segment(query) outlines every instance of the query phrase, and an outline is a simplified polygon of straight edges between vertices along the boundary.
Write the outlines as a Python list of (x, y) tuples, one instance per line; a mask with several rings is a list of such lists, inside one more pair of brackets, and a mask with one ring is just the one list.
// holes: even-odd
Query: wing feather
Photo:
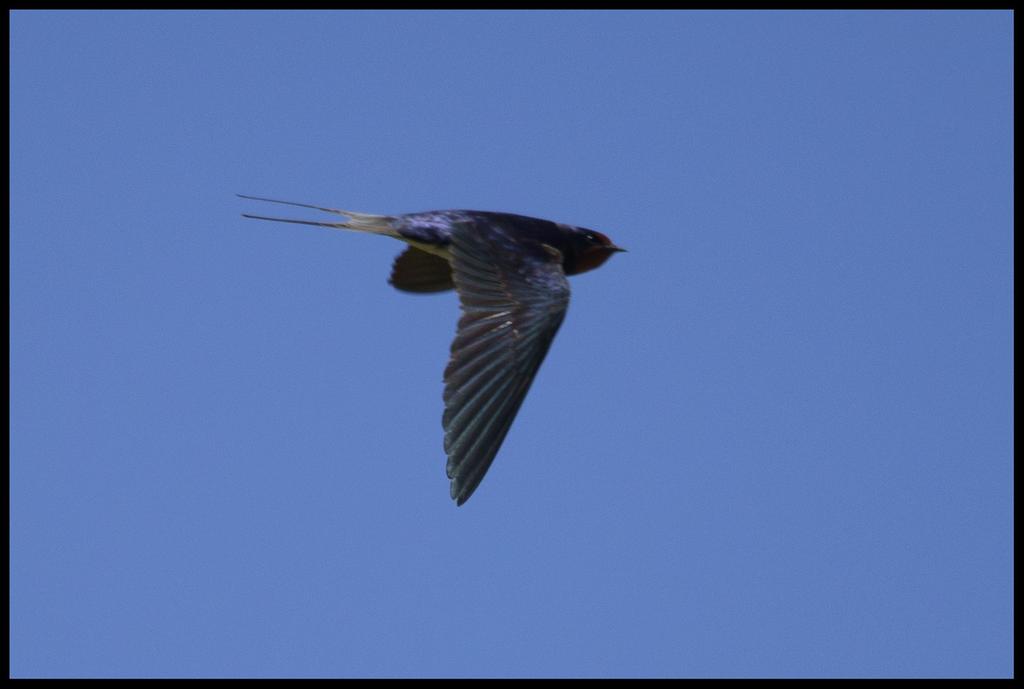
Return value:
[(557, 252), (524, 252), (504, 235), (483, 224), (466, 222), (455, 225), (451, 237), (451, 262), (453, 278), (463, 312), (451, 350), (451, 358), (445, 372), (445, 449), (448, 456), (447, 473), (451, 481), (451, 496), (461, 506), (476, 489), (496, 455), (563, 320), (569, 302), (569, 287)]
[(414, 246), (410, 246), (395, 259), (389, 281), (396, 289), (408, 292), (423, 293), (439, 292), (453, 288), (451, 269), (446, 259), (422, 250)]

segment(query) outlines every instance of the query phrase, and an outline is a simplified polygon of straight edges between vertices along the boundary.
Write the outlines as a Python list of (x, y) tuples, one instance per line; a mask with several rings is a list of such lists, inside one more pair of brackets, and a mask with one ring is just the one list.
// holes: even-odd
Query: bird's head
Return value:
[(579, 227), (570, 227), (569, 238), (569, 250), (564, 257), (564, 265), (566, 273), (572, 275), (592, 270), (602, 265), (613, 253), (627, 251), (617, 246), (603, 233), (585, 228)]

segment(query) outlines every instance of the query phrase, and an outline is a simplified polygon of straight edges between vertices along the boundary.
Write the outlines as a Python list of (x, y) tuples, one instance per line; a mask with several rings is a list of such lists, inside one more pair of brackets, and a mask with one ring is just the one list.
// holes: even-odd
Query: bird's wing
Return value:
[(397, 289), (408, 292), (429, 293), (447, 290), (454, 288), (451, 267), (447, 259), (411, 245), (395, 259), (389, 281)]
[(459, 223), (453, 228), (451, 240), (451, 264), (462, 311), (445, 376), (445, 410), (443, 421), (451, 496), (460, 506), (471, 496), (491, 464), (564, 317), (571, 294), (558, 251), (552, 248), (542, 256), (517, 249), (507, 238), (476, 223)]

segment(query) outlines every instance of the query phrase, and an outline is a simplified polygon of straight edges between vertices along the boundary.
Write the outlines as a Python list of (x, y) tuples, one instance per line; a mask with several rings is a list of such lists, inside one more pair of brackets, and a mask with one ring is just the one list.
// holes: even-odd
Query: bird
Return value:
[(600, 231), (511, 213), (467, 210), (443, 210), (391, 215), (376, 215), (240, 194), (242, 199), (300, 207), (342, 216), (341, 222), (314, 221), (242, 213), (245, 218), (366, 232), (395, 238), (409, 245), (394, 259), (388, 283), (402, 292), (426, 294), (455, 290), (462, 308), (444, 375), (444, 446), (451, 498), (461, 507), (474, 493), (494, 460), (566, 314), (571, 294), (567, 277), (599, 268), (613, 254), (625, 251)]

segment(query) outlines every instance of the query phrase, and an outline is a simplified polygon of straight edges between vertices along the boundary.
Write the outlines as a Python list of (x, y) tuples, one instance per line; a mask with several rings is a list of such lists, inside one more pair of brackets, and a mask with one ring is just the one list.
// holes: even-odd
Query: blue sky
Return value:
[[(11, 675), (62, 676), (1011, 676), (1012, 672), (1012, 17), (1008, 12), (776, 13), (16, 13), (11, 14), (11, 416)], [(441, 377), (459, 310), (455, 295), (402, 295), (385, 282), (399, 243), (381, 237), (243, 220), (239, 213), (269, 210), (233, 196), (241, 192), (386, 214), (458, 207), (509, 211), (600, 229), (631, 251), (576, 279), (569, 314), (493, 468), (465, 507), (450, 502), (441, 443)]]

